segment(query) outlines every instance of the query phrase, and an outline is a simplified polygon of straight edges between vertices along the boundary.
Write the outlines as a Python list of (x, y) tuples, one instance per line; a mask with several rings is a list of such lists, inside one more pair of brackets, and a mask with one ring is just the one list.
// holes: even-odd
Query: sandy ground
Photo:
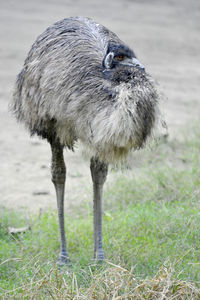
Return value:
[[(178, 137), (180, 132), (187, 128), (191, 122), (199, 117), (200, 107), (200, 0), (194, 0), (116, 0), (112, 1), (104, 0), (99, 1), (85, 0), (44, 0), (0, 0), (0, 120), (1, 124), (0, 135), (0, 206), (19, 209), (27, 209), (31, 212), (37, 212), (41, 209), (52, 208), (56, 207), (54, 188), (50, 181), (50, 149), (47, 143), (35, 137), (31, 139), (23, 127), (16, 122), (8, 112), (7, 107), (12, 94), (12, 88), (17, 74), (20, 70), (31, 45), (39, 34), (56, 21), (65, 17), (79, 15), (88, 16), (103, 24), (115, 32), (128, 44), (134, 49), (141, 62), (145, 65), (147, 70), (156, 78), (166, 96), (162, 104), (168, 125), (171, 138)], [(68, 172), (66, 187), (66, 208), (70, 209), (81, 204), (91, 202), (91, 184), (88, 161), (82, 158), (80, 152), (73, 153), (66, 151), (65, 155)], [(112, 173), (108, 178), (108, 182), (114, 180), (116, 174)]]

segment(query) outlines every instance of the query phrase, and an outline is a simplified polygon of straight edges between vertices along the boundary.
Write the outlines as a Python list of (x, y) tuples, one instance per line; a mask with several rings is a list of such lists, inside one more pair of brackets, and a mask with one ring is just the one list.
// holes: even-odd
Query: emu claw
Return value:
[(68, 256), (61, 255), (58, 261), (57, 260), (57, 265), (60, 267), (67, 265), (71, 265), (71, 262)]
[(94, 259), (95, 259), (97, 263), (103, 263), (104, 261), (104, 255), (103, 251), (98, 251), (100, 252), (96, 252), (94, 255)]

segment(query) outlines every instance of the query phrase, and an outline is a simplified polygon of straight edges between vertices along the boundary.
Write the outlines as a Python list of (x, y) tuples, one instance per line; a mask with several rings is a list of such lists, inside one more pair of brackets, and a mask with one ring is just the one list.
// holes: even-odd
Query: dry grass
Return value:
[[(75, 273), (69, 271), (59, 270), (55, 267), (50, 270), (46, 275), (42, 270), (41, 266), (39, 264), (36, 273), (29, 284), (27, 284), (19, 288), (8, 291), (4, 294), (6, 300), (12, 297), (15, 299), (16, 294), (18, 299), (51, 299), (62, 300), (60, 299), (88, 300), (93, 299), (104, 300), (113, 299), (111, 300), (138, 299), (163, 299), (175, 300), (188, 299), (200, 299), (200, 289), (193, 283), (180, 280), (174, 277), (174, 272), (172, 267), (162, 266), (153, 278), (145, 279), (142, 280), (135, 278), (133, 270), (128, 270), (112, 263), (107, 260), (105, 268), (98, 272), (96, 267), (93, 275), (92, 268), (89, 268), (92, 280), (89, 288), (79, 287)], [(42, 277), (37, 280), (36, 277)]]
[[(40, 218), (36, 216), (27, 221), (24, 217), (13, 211), (0, 210), (0, 299), (70, 299), (94, 299), (101, 300), (116, 299), (164, 299), (200, 299), (200, 265), (199, 261), (200, 253), (199, 243), (200, 235), (199, 195), (200, 189), (199, 169), (200, 163), (200, 140), (199, 127), (195, 128), (189, 139), (179, 144), (172, 142), (168, 144), (160, 145), (156, 155), (146, 153), (146, 160), (152, 162), (141, 169), (141, 175), (127, 179), (119, 178), (106, 194), (104, 221), (104, 244), (106, 256), (109, 260), (100, 266), (90, 262), (93, 247), (92, 234), (92, 223), (91, 208), (86, 208), (84, 216), (73, 217), (76, 215), (66, 217), (66, 225), (68, 236), (68, 248), (73, 266), (69, 266), (59, 269), (55, 263), (59, 248), (58, 235), (57, 213), (51, 211), (43, 213)], [(9, 233), (8, 227), (20, 228), (26, 225), (31, 224), (32, 231), (21, 232), (16, 236)], [(174, 162), (180, 162), (180, 168), (174, 168)]]

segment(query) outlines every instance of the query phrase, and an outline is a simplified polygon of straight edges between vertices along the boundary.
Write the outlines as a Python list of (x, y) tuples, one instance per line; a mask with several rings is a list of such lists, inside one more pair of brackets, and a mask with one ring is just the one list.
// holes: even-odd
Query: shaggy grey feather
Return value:
[(25, 123), (32, 134), (37, 134), (50, 141), (55, 138), (59, 139), (62, 145), (73, 148), (75, 141), (80, 140), (90, 151), (94, 156), (98, 156), (103, 161), (111, 162), (121, 158), (132, 150), (139, 148), (145, 143), (146, 139), (151, 133), (158, 114), (157, 102), (158, 96), (150, 76), (136, 67), (120, 65), (113, 69), (103, 70), (102, 62), (109, 48), (117, 45), (129, 49), (116, 35), (101, 25), (88, 18), (76, 17), (67, 18), (56, 23), (39, 36), (30, 51), (21, 72), (17, 78), (12, 107), (17, 119)]
[(156, 121), (159, 117), (158, 100), (158, 95), (151, 78), (145, 71), (144, 67), (136, 58), (135, 53), (113, 33), (103, 26), (90, 19), (81, 17), (75, 17), (62, 20), (49, 27), (44, 33), (39, 36), (33, 45), (26, 59), (22, 70), (17, 79), (11, 109), (19, 121), (24, 122), (31, 134), (36, 134), (48, 140), (51, 146), (52, 154), (52, 180), (55, 186), (58, 210), (61, 243), (60, 262), (65, 263), (69, 261), (66, 245), (64, 221), (64, 193), (66, 169), (63, 154), (63, 147), (73, 148), (76, 141), (80, 140), (92, 156), (90, 166), (93, 184), (94, 204), (94, 257), (100, 260), (104, 259), (102, 243), (102, 200), (103, 186), (107, 176), (108, 164), (123, 160), (131, 151), (142, 147), (151, 134)]

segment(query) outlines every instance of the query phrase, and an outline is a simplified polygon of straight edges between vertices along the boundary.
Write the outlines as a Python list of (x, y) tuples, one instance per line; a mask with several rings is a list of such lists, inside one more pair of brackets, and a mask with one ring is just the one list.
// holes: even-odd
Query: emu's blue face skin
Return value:
[(130, 82), (134, 77), (135, 72), (145, 73), (145, 69), (144, 67), (137, 59), (134, 52), (131, 49), (124, 45), (109, 45), (105, 56), (102, 63), (103, 70), (102, 73), (104, 79), (114, 81), (117, 85), (121, 82)]
[(131, 49), (124, 45), (111, 45), (111, 43), (108, 47), (107, 52), (103, 60), (102, 64), (104, 71), (113, 69), (118, 66), (121, 65), (132, 67), (137, 67), (142, 70), (144, 71), (145, 69), (144, 67), (137, 59), (134, 52)]

